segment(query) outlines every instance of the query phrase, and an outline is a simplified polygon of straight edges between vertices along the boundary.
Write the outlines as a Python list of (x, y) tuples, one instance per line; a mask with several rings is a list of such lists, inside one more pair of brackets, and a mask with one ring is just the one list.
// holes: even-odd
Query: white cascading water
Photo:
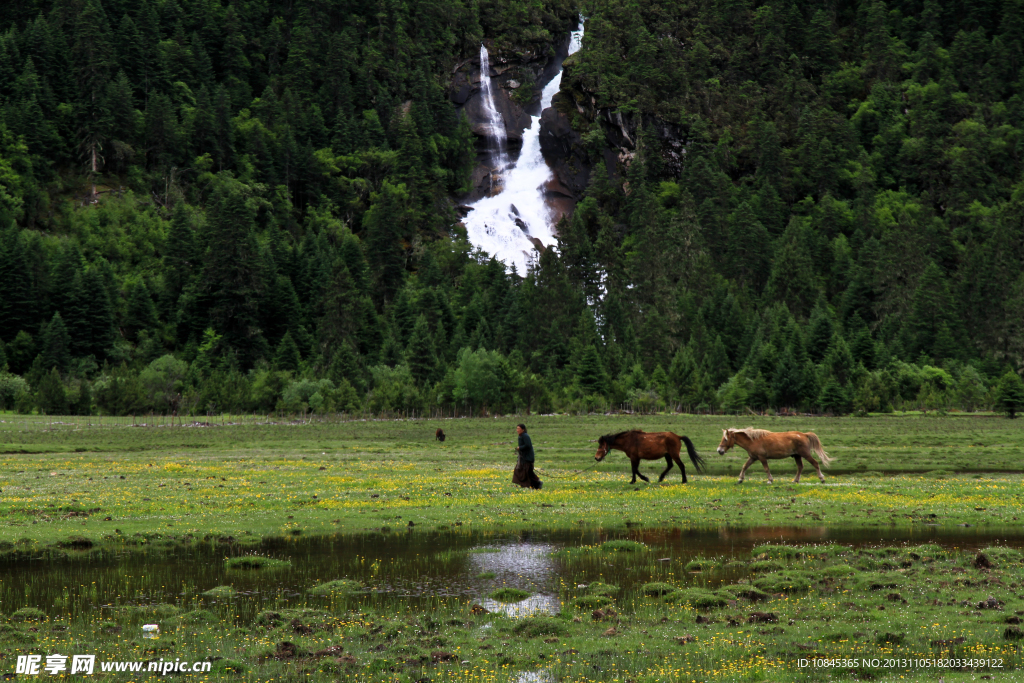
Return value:
[(492, 80), (490, 77), (489, 54), (486, 48), (482, 43), (480, 51), (482, 99), (485, 112), (488, 118), (488, 141), (494, 145), (493, 154), (494, 169), (492, 173), (492, 178), (500, 178), (508, 166), (509, 162), (507, 151), (507, 133), (503, 118), (494, 101)]
[[(485, 108), (489, 116), (496, 116), (490, 120), (490, 129), (494, 131), (499, 153), (494, 163), (500, 176), (500, 193), (482, 199), (470, 206), (472, 210), (464, 220), (470, 242), (482, 251), (515, 268), (519, 275), (525, 276), (530, 265), (538, 257), (535, 245), (529, 238), (537, 238), (546, 248), (556, 243), (552, 228), (550, 211), (544, 199), (544, 186), (553, 176), (542, 155), (540, 147), (540, 115), (532, 117), (530, 127), (524, 131), (522, 150), (514, 166), (500, 156), (505, 136), (504, 122), (494, 106), (489, 75), (487, 48), (481, 46), (481, 77)], [(541, 99), (541, 111), (551, 106), (551, 100), (559, 90), (562, 75), (561, 71), (543, 88)], [(568, 54), (576, 52), (579, 48), (583, 32), (582, 23), (580, 29), (572, 33)]]

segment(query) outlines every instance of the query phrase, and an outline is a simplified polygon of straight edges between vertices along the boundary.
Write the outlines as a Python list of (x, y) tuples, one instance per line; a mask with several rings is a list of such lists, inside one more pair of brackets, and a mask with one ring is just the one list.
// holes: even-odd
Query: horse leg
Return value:
[(797, 468), (797, 472), (793, 483), (799, 483), (803, 467), (802, 459), (800, 455), (794, 455), (793, 457), (796, 463)]
[(671, 469), (673, 464), (670, 455), (666, 453), (665, 457), (667, 464), (666, 468), (659, 477), (659, 482), (662, 482), (667, 474)]
[(821, 471), (819, 464), (816, 459), (808, 454), (803, 456), (805, 458), (813, 465), (817, 473), (819, 480), (823, 483), (825, 479)]
[(760, 456), (759, 459), (764, 468), (768, 479), (768, 483), (771, 484), (773, 483), (773, 479), (768, 465), (767, 460), (764, 456)]
[(687, 478), (684, 463), (680, 456), (680, 452), (675, 452), (672, 456), (674, 460), (679, 467), (682, 473), (682, 483), (687, 483)]
[(754, 457), (749, 455), (748, 454), (748, 459), (741, 469), (737, 483), (742, 484), (744, 480), (745, 473), (747, 469), (754, 461)]
[(636, 477), (640, 477), (643, 480), (648, 483), (650, 482), (649, 478), (642, 474), (639, 470), (639, 459), (632, 460), (633, 475), (633, 479), (630, 483), (635, 483)]

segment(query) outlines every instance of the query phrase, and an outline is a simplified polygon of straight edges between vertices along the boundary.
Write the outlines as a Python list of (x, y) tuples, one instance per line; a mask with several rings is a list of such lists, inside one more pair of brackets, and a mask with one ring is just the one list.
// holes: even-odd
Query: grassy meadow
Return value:
[[(984, 416), (896, 416), (858, 419), (665, 416), (527, 417), (544, 488), (537, 492), (511, 485), (516, 418), (276, 423), (237, 417), (186, 426), (142, 425), (145, 420), (28, 417), (0, 415), (0, 542), (8, 571), (0, 569), (0, 670), (12, 670), (17, 653), (92, 652), (107, 660), (212, 659), (211, 673), (186, 675), (195, 680), (280, 681), (625, 681), (959, 680), (1011, 680), (1022, 663), (1020, 621), (1024, 611), (1024, 555), (1004, 547), (958, 550), (933, 545), (763, 546), (733, 557), (669, 557), (656, 543), (657, 530), (762, 527), (849, 530), (863, 538), (936, 527), (990, 534), (1020, 528), (1024, 421)], [(347, 551), (316, 573), (303, 573), (289, 565), (287, 544), (325, 535), (396, 541), (398, 533), (427, 547), (400, 568), (407, 573), (469, 572), (473, 548), (442, 545), (445, 538), (474, 534), (507, 535), (532, 531), (629, 534), (637, 541), (588, 542), (556, 551), (558, 615), (513, 618), (494, 606), (520, 599), (503, 575), (481, 571), (474, 586), (497, 601), (474, 611), (478, 599), (454, 596), (401, 599), (384, 590), (387, 569)], [(770, 462), (776, 483), (769, 486), (759, 465), (750, 467), (745, 484), (735, 483), (745, 452), (715, 453), (722, 428), (748, 426), (816, 432), (835, 462), (821, 485), (808, 466), (799, 485), (792, 460)], [(709, 465), (683, 486), (677, 469), (657, 484), (664, 460), (640, 466), (653, 482), (629, 485), (629, 461), (618, 451), (594, 466), (597, 436), (631, 428), (687, 434)], [(227, 562), (222, 586), (205, 585), (201, 578), (123, 570), (109, 563), (192, 546), (211, 548), (210, 561)], [(895, 660), (949, 658), (985, 660), (951, 670), (892, 664)], [(838, 668), (798, 667), (807, 657), (856, 658), (860, 663)], [(163, 634), (156, 641), (139, 638), (142, 623), (159, 623)], [(105, 674), (115, 680), (149, 680), (152, 675)], [(249, 589), (253, 576), (265, 576), (269, 589)], [(433, 440), (437, 426), (449, 435), (444, 444)], [(268, 541), (281, 550), (264, 560)], [(23, 579), (38, 567), (38, 583)]]
[[(842, 525), (881, 526), (927, 524), (1013, 525), (1021, 511), (1024, 421), (993, 417), (743, 418), (680, 416), (534, 417), (527, 419), (544, 488), (536, 492), (511, 485), (516, 418), (288, 423), (218, 420), (209, 426), (131, 426), (131, 419), (97, 424), (97, 418), (48, 419), (6, 415), (0, 425), (0, 543), (50, 545), (76, 536), (95, 542), (229, 535), (240, 538), (407, 528), (427, 529), (620, 528), (626, 525)], [(760, 464), (750, 466), (745, 484), (734, 484), (746, 454), (737, 448), (720, 457), (715, 451), (723, 429), (751, 424), (776, 431), (815, 431), (834, 460), (822, 486), (806, 464), (800, 485), (790, 483), (796, 471), (792, 459), (769, 462), (777, 483), (768, 486)], [(653, 483), (629, 484), (629, 460), (617, 450), (595, 466), (596, 437), (634, 427), (652, 431), (670, 430), (690, 436), (709, 466), (702, 476), (688, 467), (689, 484), (683, 485), (676, 467), (658, 484), (664, 460), (640, 464)], [(438, 426), (449, 436), (443, 444), (433, 438)]]

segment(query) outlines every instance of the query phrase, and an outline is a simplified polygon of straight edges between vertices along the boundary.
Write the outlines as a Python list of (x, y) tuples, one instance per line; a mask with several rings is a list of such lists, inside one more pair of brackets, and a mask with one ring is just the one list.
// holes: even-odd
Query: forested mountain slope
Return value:
[[(626, 401), (640, 407), (874, 410), (910, 405), (975, 408), (1024, 397), (1017, 371), (1024, 360), (1023, 2), (835, 2), (473, 1), (36, 0), (0, 6), (0, 340), (0, 402), (24, 410), (130, 413), (151, 410), (395, 410), (601, 407)], [(587, 20), (582, 49), (567, 61), (549, 155), (585, 179), (573, 217), (559, 224), (559, 250), (548, 250), (525, 280), (470, 252), (453, 207), (469, 185), (481, 145), (451, 100), (454, 75), (476, 57), (482, 40), (507, 63), (550, 53), (583, 14)]]

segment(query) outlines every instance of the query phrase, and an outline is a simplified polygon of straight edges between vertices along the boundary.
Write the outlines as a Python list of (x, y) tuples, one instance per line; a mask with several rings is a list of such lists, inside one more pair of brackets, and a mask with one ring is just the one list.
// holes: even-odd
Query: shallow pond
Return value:
[[(711, 529), (637, 529), (614, 535), (595, 532), (534, 532), (513, 534), (435, 533), (412, 532), (267, 540), (257, 546), (203, 543), (136, 548), (70, 551), (64, 557), (45, 559), (24, 558), (0, 562), (0, 612), (8, 614), (22, 607), (38, 607), (52, 617), (76, 617), (120, 605), (218, 603), (217, 599), (199, 595), (216, 586), (232, 586), (239, 592), (232, 600), (239, 620), (252, 619), (260, 610), (300, 605), (330, 604), (333, 598), (312, 596), (305, 591), (318, 584), (338, 579), (358, 580), (366, 589), (344, 599), (351, 601), (377, 603), (400, 601), (414, 607), (449, 600), (479, 603), (487, 609), (517, 615), (538, 611), (557, 612), (562, 587), (598, 579), (627, 589), (639, 583), (667, 579), (699, 585), (716, 584), (733, 579), (727, 567), (716, 572), (686, 572), (685, 564), (695, 558), (748, 557), (752, 548), (766, 543), (805, 544), (833, 543), (852, 546), (936, 543), (949, 548), (974, 549), (998, 544), (1024, 548), (1024, 529), (978, 529), (927, 527), (911, 530), (839, 530), (824, 528), (757, 527), (738, 529), (723, 527)], [(599, 557), (569, 566), (557, 554), (557, 550), (595, 544), (614, 539), (629, 539), (645, 543), (651, 550), (642, 561), (607, 561)], [(253, 553), (291, 561), (290, 567), (274, 570), (227, 569), (226, 558)], [(503, 603), (489, 599), (489, 594), (500, 587), (520, 588), (531, 595), (519, 603)]]

